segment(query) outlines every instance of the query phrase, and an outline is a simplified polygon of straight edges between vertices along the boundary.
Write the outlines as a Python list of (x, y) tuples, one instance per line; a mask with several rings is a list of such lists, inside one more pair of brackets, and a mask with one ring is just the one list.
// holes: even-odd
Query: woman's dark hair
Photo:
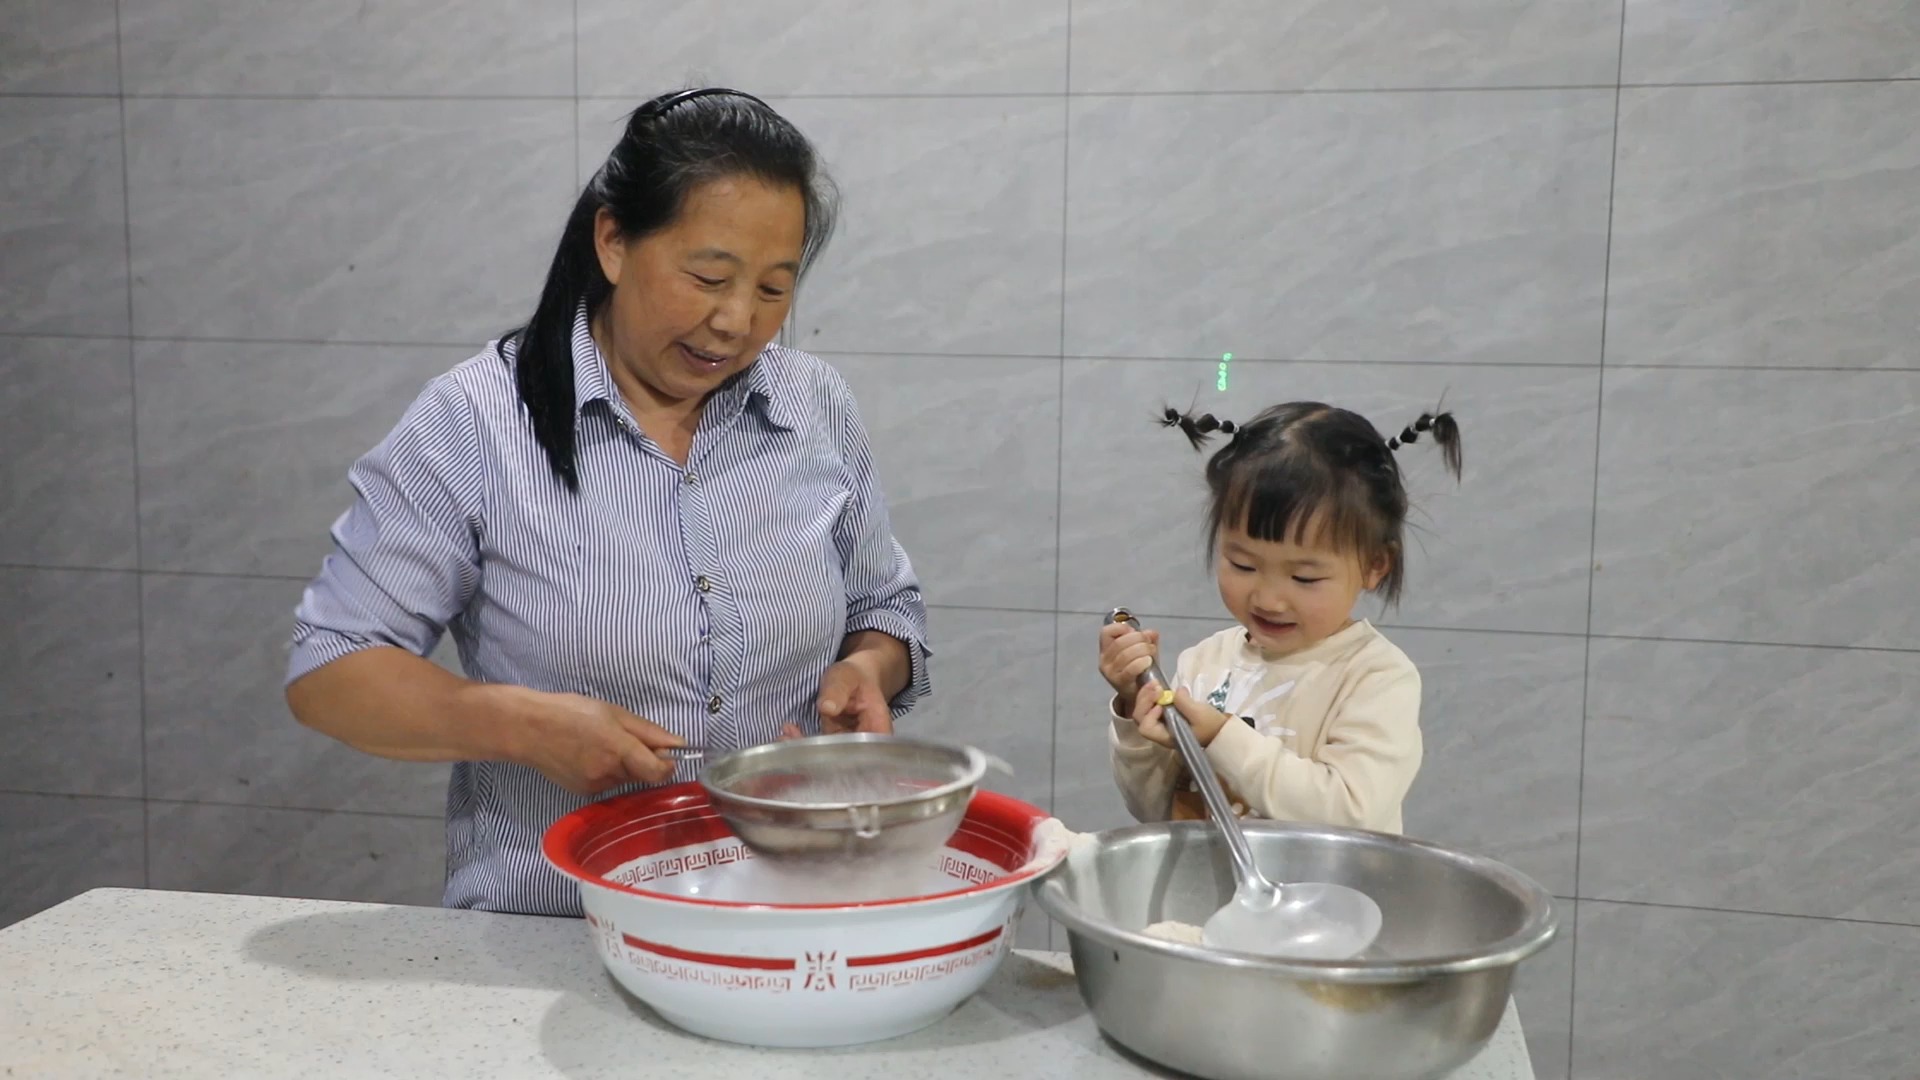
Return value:
[(1448, 469), (1458, 480), (1462, 469), (1460, 428), (1450, 412), (1424, 413), (1392, 439), (1384, 438), (1370, 421), (1353, 412), (1314, 401), (1273, 405), (1244, 425), (1166, 407), (1160, 422), (1185, 434), (1197, 451), (1216, 433), (1231, 437), (1207, 462), (1205, 474), (1210, 494), (1207, 533), (1210, 558), (1222, 526), (1235, 525), (1259, 541), (1323, 542), (1358, 555), (1365, 566), (1384, 556), (1389, 566), (1376, 590), (1389, 605), (1397, 603), (1404, 580), (1403, 533), (1409, 502), (1394, 451), (1430, 431)]
[(567, 221), (535, 311), (526, 324), (502, 334), (502, 351), (510, 338), (517, 342), (514, 366), (517, 390), (536, 437), (558, 479), (571, 491), (578, 492), (572, 338), (576, 315), (583, 302), (591, 315), (605, 302), (612, 288), (601, 269), (595, 246), (595, 219), (600, 208), (609, 210), (626, 239), (639, 239), (673, 223), (693, 190), (708, 182), (741, 175), (800, 192), (805, 212), (801, 274), (815, 261), (833, 231), (838, 195), (805, 135), (763, 101), (748, 94), (722, 87), (675, 91), (652, 99), (629, 115), (623, 136), (582, 192)]

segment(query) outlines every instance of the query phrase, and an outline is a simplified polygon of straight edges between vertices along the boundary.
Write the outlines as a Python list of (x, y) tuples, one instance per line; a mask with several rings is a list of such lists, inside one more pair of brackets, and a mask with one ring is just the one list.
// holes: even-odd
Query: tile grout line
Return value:
[[(48, 331), (42, 332), (0, 330), (0, 339), (42, 338), (53, 340), (130, 341), (138, 343), (267, 345), (356, 348), (475, 350), (481, 341), (387, 341), (352, 339), (335, 339), (105, 334)], [(1498, 370), (1588, 371), (1598, 369), (1598, 363), (1566, 364), (1535, 361), (1511, 362), (1301, 358), (1244, 356), (1236, 354), (1235, 363), (1343, 368), (1394, 367), (1464, 368)], [(1608, 363), (1609, 370), (1736, 373), (1829, 374), (1920, 374), (1920, 366), (1854, 366), (1834, 365)], [(1059, 354), (969, 352), (875, 351), (824, 347), (807, 350), (824, 358), (836, 356), (909, 360), (1052, 360), (1064, 358)], [(1113, 363), (1170, 364), (1215, 364), (1218, 358), (1202, 356), (1122, 356), (1091, 354), (1066, 354), (1065, 360)]]
[[(1066, 18), (1061, 105), (1063, 119), (1062, 138), (1061, 232), (1059, 278), (1060, 283), (1058, 345), (1056, 364), (1056, 443), (1054, 561), (1054, 616), (1048, 621), (1053, 654), (1050, 677), (1050, 721), (1048, 811), (1055, 814), (1058, 804), (1059, 712), (1061, 651), (1059, 614), (1063, 560), (1064, 457), (1067, 330), (1067, 267), (1069, 231), (1072, 95), (1072, 52), (1073, 0), (1065, 0)], [(1047, 922), (1047, 947), (1053, 949), (1053, 923)]]
[(1586, 897), (1555, 897), (1578, 904), (1594, 903), (1655, 910), (1782, 919), (1863, 926), (1873, 926), (1903, 929), (1920, 930), (1920, 919), (1910, 922), (1888, 919), (1875, 919), (1846, 916), (1820, 915), (1796, 912), (1778, 912), (1755, 909), (1644, 900), (1635, 900), (1590, 896)]
[[(1600, 361), (1596, 386), (1595, 448), (1591, 477), (1589, 556), (1587, 563), (1588, 585), (1586, 613), (1580, 752), (1581, 765), (1576, 792), (1576, 820), (1574, 894), (1580, 895), (1581, 835), (1583, 828), (1585, 753), (1591, 679), (1591, 656), (1593, 639), (1593, 605), (1596, 575), (1599, 488), (1604, 405), (1604, 382), (1608, 324), (1620, 119), (1621, 90), (1616, 84), (1610, 165), (1606, 247), (1603, 259), (1603, 286), (1599, 349)], [(1624, 47), (1628, 0), (1621, 0), (1616, 82), (1624, 71)]]
[(253, 345), (330, 346), (399, 349), (456, 349), (473, 350), (477, 348), (476, 341), (389, 341), (341, 338), (337, 339), (171, 335), (93, 334), (66, 332), (0, 331), (0, 338), (32, 338), (127, 341), (139, 343), (224, 344)]
[[(1090, 90), (1063, 92), (1070, 99), (1148, 98), (1153, 99), (1365, 96), (1427, 94), (1489, 94), (1619, 90), (1663, 90), (1912, 84), (1920, 81), (1920, 76), (1859, 76), (1821, 78), (1585, 83), (1579, 82), (1502, 85), (1414, 85), (1402, 86), (1282, 87), (1254, 89)], [(348, 101), (399, 102), (547, 102), (568, 100), (565, 94), (428, 94), (412, 93), (356, 94), (150, 92), (118, 95), (79, 91), (0, 91), (0, 99), (103, 99), (120, 95), (135, 100), (302, 102)], [(1056, 96), (1052, 91), (1034, 91), (785, 93), (774, 96), (782, 100), (838, 101), (911, 100), (1038, 99)], [(581, 100), (629, 101), (622, 95), (576, 95)]]
[[(1143, 98), (1148, 99), (1313, 97), (1431, 94), (1483, 94), (1587, 91), (1746, 88), (1767, 87), (1902, 84), (1920, 82), (1920, 76), (1860, 76), (1823, 78), (1680, 81), (1672, 80), (1542, 83), (1502, 85), (1429, 85), (1175, 89), (1067, 90), (1064, 95), (1071, 99)], [(896, 92), (799, 92), (774, 95), (783, 100), (844, 101), (1042, 98), (1054, 96), (1050, 91), (1002, 91)], [(587, 100), (627, 100), (619, 95), (585, 95)]]
[(0, 562), (0, 570), (13, 571), (39, 571), (60, 573), (128, 574), (142, 578), (210, 578), (240, 581), (266, 581), (296, 583), (310, 582), (312, 576), (167, 569), (163, 568), (143, 569), (137, 566), (115, 567), (14, 563)]
[[(1584, 829), (1584, 799), (1587, 735), (1590, 712), (1594, 600), (1596, 576), (1599, 491), (1612, 261), (1616, 205), (1625, 45), (1628, 0), (1620, 0), (1612, 139), (1610, 158), (1606, 245), (1603, 260), (1603, 286), (1595, 406), (1595, 446), (1591, 485), (1589, 556), (1587, 563), (1588, 584), (1582, 680), (1581, 712), (1576, 799), (1573, 893), (1580, 896)], [(1575, 900), (1569, 945), (1569, 979), (1567, 1071), (1568, 1080), (1574, 1080), (1574, 1051), (1576, 1032), (1579, 932), (1579, 901)]]
[(135, 101), (306, 103), (341, 102), (368, 103), (546, 103), (567, 101), (571, 96), (565, 93), (475, 94), (374, 93), (174, 92), (149, 92), (114, 94), (100, 92), (0, 91), (0, 99), (108, 99), (120, 97)]
[[(1584, 639), (1588, 637), (1602, 641), (1685, 644), (1749, 648), (1778, 648), (1905, 655), (1920, 654), (1920, 647), (1878, 646), (1675, 637), (1647, 635), (1595, 633), (1467, 626), (1433, 625), (1375, 621), (1375, 625), (1384, 629), (1433, 633), (1483, 634), (1560, 639)], [(1105, 615), (1104, 611), (1080, 609), (1042, 609), (1005, 606), (957, 604), (934, 602), (930, 607), (958, 610), (1002, 612), (1010, 614), (1047, 614), (1095, 617)], [(1173, 620), (1219, 622), (1214, 616), (1136, 609), (1142, 617)]]
[(1748, 88), (1762, 88), (1774, 86), (1837, 86), (1920, 83), (1920, 76), (1890, 76), (1878, 77), (1862, 76), (1854, 77), (1810, 78), (1783, 80), (1722, 80), (1622, 82), (1619, 88), (1637, 90)]
[(580, 45), (578, 0), (572, 0), (572, 46), (571, 50), (572, 68), (573, 163), (575, 198), (579, 196), (584, 185), (581, 164), (581, 104), (579, 70), (579, 59)]
[(1920, 648), (1897, 646), (1845, 645), (1819, 643), (1800, 643), (1678, 637), (1672, 636), (1595, 633), (1588, 636), (1601, 641), (1657, 642), (1680, 644), (1711, 645), (1735, 647), (1808, 649), (1812, 650), (1910, 655), (1920, 653)]
[[(1408, 368), (1462, 368), (1492, 370), (1522, 370), (1574, 372), (1598, 370), (1599, 363), (1558, 363), (1539, 361), (1446, 361), (1371, 359), (1348, 360), (1324, 358), (1245, 356), (1235, 353), (1234, 364), (1309, 366), (1331, 368), (1403, 367)], [(1874, 373), (1907, 374), (1920, 373), (1920, 365), (1862, 367), (1837, 365), (1608, 363), (1611, 370), (1735, 373)], [(809, 351), (818, 356), (877, 357), (892, 359), (1001, 360), (1043, 360), (1055, 358), (1049, 354), (966, 352), (870, 351), (824, 347)], [(1154, 364), (1217, 364), (1219, 356), (1128, 356), (1066, 353), (1064, 359), (1087, 362)]]
[(16, 796), (61, 799), (83, 799), (96, 801), (137, 803), (148, 809), (154, 806), (181, 806), (244, 810), (257, 810), (292, 813), (339, 815), (407, 820), (444, 821), (443, 814), (357, 810), (353, 809), (219, 801), (208, 799), (163, 798), (125, 795), (86, 794), (67, 792), (53, 792), (6, 788), (0, 788), (0, 796)]
[(142, 885), (151, 885), (151, 820), (145, 801), (149, 790), (148, 731), (145, 651), (144, 578), (137, 570), (145, 564), (142, 529), (138, 408), (139, 392), (133, 298), (134, 278), (132, 261), (129, 129), (124, 56), (122, 1), (115, 0), (115, 36), (117, 96), (122, 164), (123, 266), (125, 277), (130, 421), (128, 434), (132, 450), (132, 504), (135, 576), (133, 583), (135, 623), (135, 678), (140, 738), (140, 786), (142, 802)]
[[(0, 571), (137, 575), (143, 579), (158, 578), (220, 579), (238, 581), (303, 584), (311, 580), (310, 575), (139, 568), (0, 562)], [(1626, 634), (1593, 633), (1593, 640), (1748, 648), (1793, 649), (1897, 655), (1920, 655), (1920, 647), (1853, 645), (1800, 642), (1784, 642)], [(1416, 624), (1379, 621), (1374, 624), (1384, 629), (1428, 633), (1481, 634), (1556, 639), (1585, 638), (1581, 632), (1486, 627)], [(1105, 611), (1073, 609), (1021, 607), (1006, 605), (928, 602), (929, 609), (1023, 615), (1044, 615), (1078, 617), (1100, 617)], [(1143, 617), (1191, 621), (1219, 621), (1212, 616), (1141, 610)]]
[[(1898, 655), (1920, 655), (1920, 647), (1853, 645), (1597, 633), (1586, 635), (1576, 631), (1556, 631), (1491, 627), (1418, 624), (1379, 621), (1374, 624), (1384, 629), (1428, 633), (1480, 634), (1557, 639), (1590, 637), (1594, 640), (1749, 648), (1794, 649)], [(0, 571), (137, 575), (141, 579), (162, 578), (215, 579), (237, 581), (303, 584), (311, 581), (310, 575), (116, 567), (0, 562)], [(1105, 611), (1000, 605), (928, 602), (929, 609), (1023, 615), (1043, 615), (1077, 617), (1100, 617)], [(1212, 616), (1142, 610), (1143, 617), (1190, 621), (1219, 621)]]

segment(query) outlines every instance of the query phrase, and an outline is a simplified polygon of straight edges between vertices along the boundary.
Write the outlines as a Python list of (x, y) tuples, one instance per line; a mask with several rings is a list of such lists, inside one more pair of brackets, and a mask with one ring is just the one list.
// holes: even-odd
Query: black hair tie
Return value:
[(1160, 424), (1165, 427), (1177, 428), (1187, 437), (1194, 449), (1200, 450), (1210, 433), (1219, 432), (1236, 439), (1240, 429), (1234, 422), (1221, 420), (1209, 413), (1204, 413), (1196, 417), (1169, 406), (1163, 408)]
[(1403, 429), (1399, 436), (1388, 440), (1387, 445), (1390, 450), (1396, 450), (1405, 445), (1411, 445), (1417, 442), (1420, 433), (1428, 431), (1432, 429), (1435, 419), (1434, 415), (1427, 413), (1422, 413), (1420, 417), (1412, 424)]
[(645, 119), (657, 118), (684, 102), (705, 96), (737, 96), (751, 101), (770, 109), (765, 102), (751, 94), (725, 87), (706, 87), (680, 91), (642, 106), (638, 113), (639, 117)]

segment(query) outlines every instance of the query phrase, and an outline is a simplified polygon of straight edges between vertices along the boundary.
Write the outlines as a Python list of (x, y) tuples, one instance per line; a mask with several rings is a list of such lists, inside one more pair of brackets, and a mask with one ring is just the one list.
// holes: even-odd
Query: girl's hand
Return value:
[[(1158, 703), (1163, 689), (1155, 682), (1143, 687), (1136, 699), (1133, 716), (1141, 736), (1165, 748), (1174, 749), (1173, 739), (1164, 722), (1165, 709)], [(1175, 691), (1174, 705), (1186, 720), (1202, 746), (1208, 746), (1231, 718), (1206, 703), (1196, 700), (1185, 689)]]
[(1116, 622), (1103, 627), (1100, 636), (1099, 667), (1102, 675), (1123, 703), (1134, 698), (1139, 688), (1138, 680), (1153, 665), (1158, 655), (1159, 633), (1152, 630), (1138, 631), (1123, 623)]

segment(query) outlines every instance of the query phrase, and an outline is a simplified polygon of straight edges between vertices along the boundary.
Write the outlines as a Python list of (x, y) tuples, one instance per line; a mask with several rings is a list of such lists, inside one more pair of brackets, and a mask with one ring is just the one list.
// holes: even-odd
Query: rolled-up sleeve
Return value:
[(464, 609), (479, 585), (485, 468), (471, 404), (456, 383), (444, 376), (429, 383), (384, 440), (349, 468), (349, 481), (356, 499), (330, 530), (335, 545), (298, 605), (286, 679), (289, 683), (345, 655), (371, 647), (392, 646), (423, 656), (434, 650), (449, 623)]
[(884, 496), (872, 462), (870, 445), (850, 388), (836, 378), (833, 390), (841, 458), (846, 467), (852, 496), (836, 527), (836, 541), (842, 562), (847, 598), (847, 634), (873, 629), (896, 638), (907, 646), (911, 670), (908, 684), (890, 704), (896, 718), (907, 713), (920, 698), (931, 693), (927, 614), (920, 584), (905, 550), (892, 533)]

